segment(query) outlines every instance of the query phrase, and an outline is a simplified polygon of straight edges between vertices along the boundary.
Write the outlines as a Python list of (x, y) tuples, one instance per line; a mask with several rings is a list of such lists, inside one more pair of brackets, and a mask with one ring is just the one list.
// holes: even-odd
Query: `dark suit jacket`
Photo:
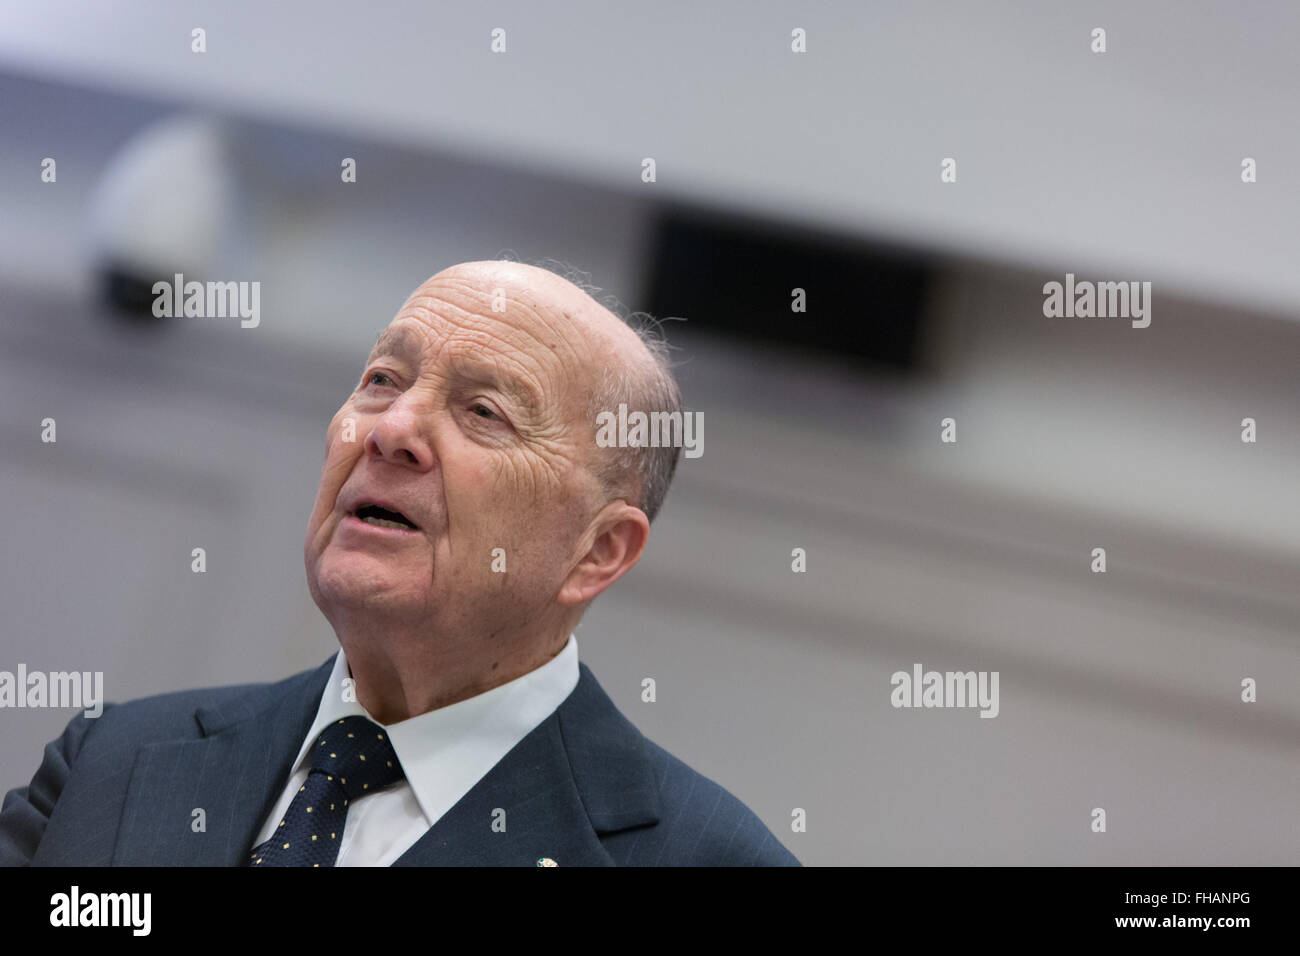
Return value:
[[(243, 865), (259, 829), (285, 786), (332, 669), (333, 657), (320, 666), (277, 683), (178, 692), (105, 707), (98, 719), (77, 715), (60, 738), (46, 746), (44, 760), (29, 786), (9, 791), (0, 810), (0, 865)], [(799, 865), (795, 858), (741, 801), (643, 736), (615, 707), (585, 664), (575, 690), (409, 849), (394, 865), (535, 865), (543, 856), (564, 865)], [(506, 809), (506, 832), (491, 831), (492, 811)], [(205, 810), (206, 832), (192, 832), (193, 809)]]

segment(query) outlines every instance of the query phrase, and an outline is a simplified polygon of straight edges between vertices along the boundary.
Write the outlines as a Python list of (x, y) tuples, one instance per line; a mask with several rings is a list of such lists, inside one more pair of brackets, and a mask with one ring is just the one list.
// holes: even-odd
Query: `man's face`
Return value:
[[(417, 290), (380, 337), (356, 389), (332, 419), (316, 502), (308, 526), (305, 554), (310, 591), (328, 619), (335, 608), (426, 619), (431, 623), (492, 636), (504, 628), (526, 628), (530, 616), (549, 606), (566, 575), (581, 555), (579, 544), (588, 521), (600, 505), (597, 483), (591, 472), (592, 426), (586, 419), (586, 392), (594, 368), (592, 347), (599, 340), (551, 303), (563, 291), (536, 280), (531, 286), (508, 266), (479, 263), (444, 271)], [(377, 509), (399, 513), (415, 527), (392, 527)], [(493, 311), (493, 289), (504, 290), (505, 311)]]

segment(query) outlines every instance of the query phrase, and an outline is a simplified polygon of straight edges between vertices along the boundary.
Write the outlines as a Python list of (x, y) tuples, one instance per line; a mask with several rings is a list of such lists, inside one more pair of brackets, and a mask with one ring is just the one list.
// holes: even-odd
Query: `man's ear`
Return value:
[(589, 546), (564, 581), (557, 595), (557, 602), (563, 605), (578, 605), (591, 601), (635, 565), (643, 552), (648, 538), (649, 521), (642, 510), (619, 500), (607, 504), (593, 521), (588, 531)]

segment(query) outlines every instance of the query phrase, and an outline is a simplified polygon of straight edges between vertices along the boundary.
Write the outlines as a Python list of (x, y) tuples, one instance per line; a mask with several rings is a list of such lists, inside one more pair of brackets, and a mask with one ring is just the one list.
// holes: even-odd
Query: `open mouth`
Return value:
[(364, 522), (375, 526), (405, 530), (419, 530), (417, 526), (404, 515), (396, 511), (372, 504), (365, 504), (358, 507), (353, 513), (355, 517)]

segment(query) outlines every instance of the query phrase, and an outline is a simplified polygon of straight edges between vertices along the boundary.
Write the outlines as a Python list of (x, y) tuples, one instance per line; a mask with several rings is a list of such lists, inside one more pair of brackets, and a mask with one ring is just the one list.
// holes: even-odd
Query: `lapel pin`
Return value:
[(536, 866), (541, 867), (555, 867), (559, 865), (552, 859), (547, 857), (541, 857), (536, 862)]

